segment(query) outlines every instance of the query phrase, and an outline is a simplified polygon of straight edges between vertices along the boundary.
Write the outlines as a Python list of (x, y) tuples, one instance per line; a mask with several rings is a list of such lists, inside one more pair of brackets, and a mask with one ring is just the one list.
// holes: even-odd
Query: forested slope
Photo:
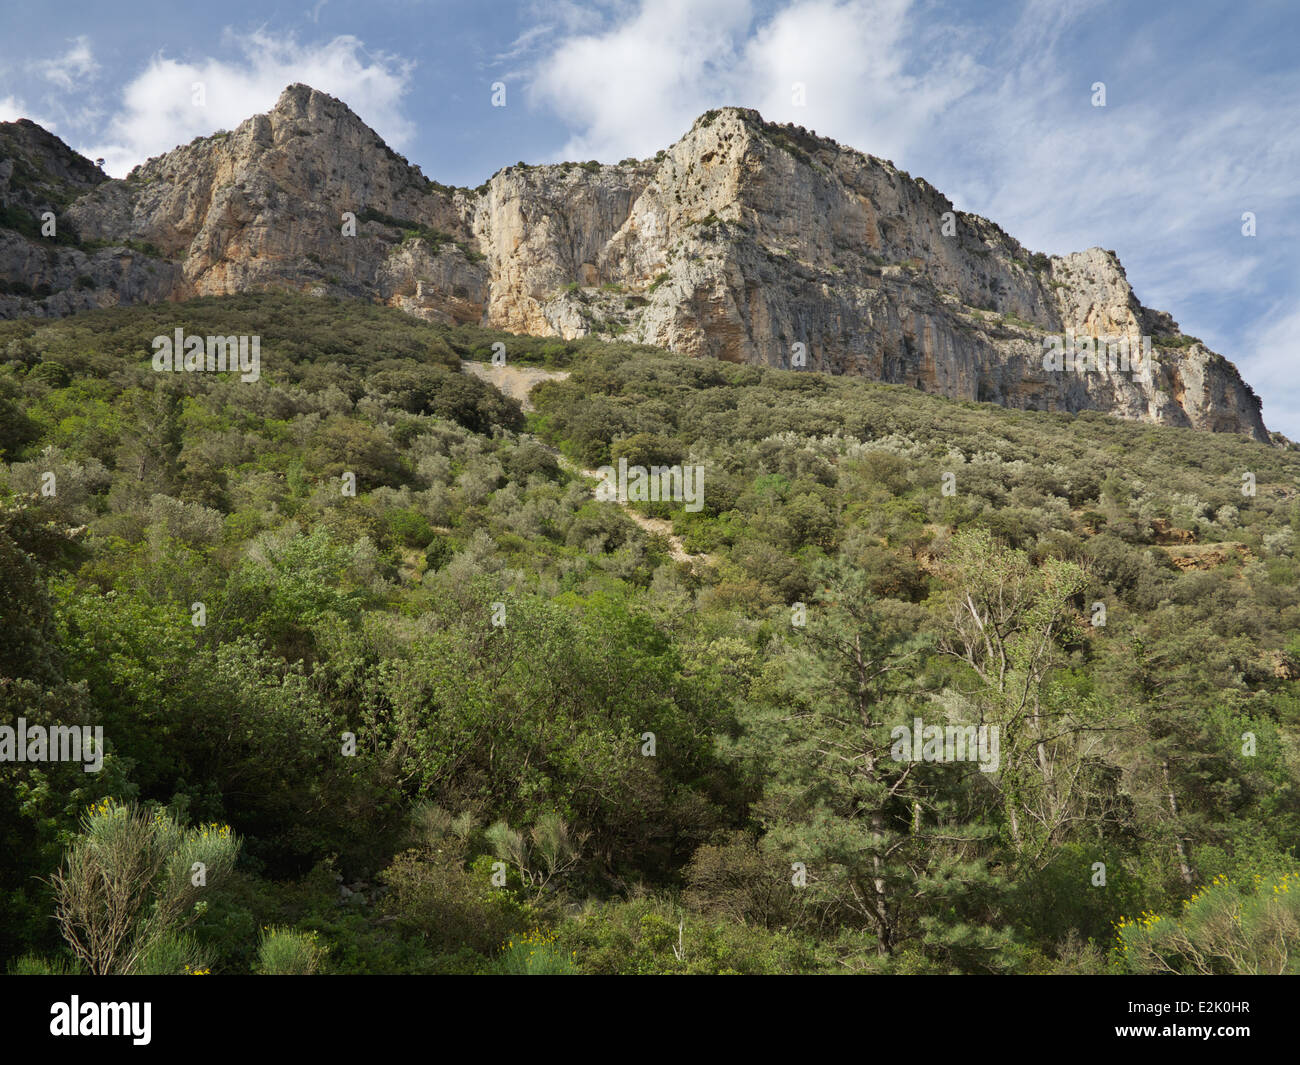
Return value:
[[(1300, 940), (1295, 844), (1300, 835), (1299, 452), (1237, 436), (953, 402), (899, 386), (681, 357), (627, 344), (535, 338), (434, 325), (366, 304), (262, 294), (0, 324), (0, 720), (101, 725), (107, 751), (100, 773), (54, 761), (0, 764), (0, 957), (21, 972), (82, 965), (99, 971), (568, 972), (803, 972), (1294, 971)], [(628, 504), (671, 523), (693, 560), (682, 562), (576, 471), (619, 462), (703, 468), (703, 506)], [(261, 377), (154, 371), (150, 341), (180, 326), (188, 333), (261, 336)], [(898, 759), (894, 736), (916, 721), (999, 729), (999, 763)], [(114, 949), (81, 950), (97, 917), (91, 872), (107, 868), (169, 919), (124, 921)], [(460, 359), (489, 359), (497, 342), (509, 361), (570, 371), (533, 391), (534, 414), (460, 369)], [(207, 884), (185, 888), (191, 857), (206, 864)]]

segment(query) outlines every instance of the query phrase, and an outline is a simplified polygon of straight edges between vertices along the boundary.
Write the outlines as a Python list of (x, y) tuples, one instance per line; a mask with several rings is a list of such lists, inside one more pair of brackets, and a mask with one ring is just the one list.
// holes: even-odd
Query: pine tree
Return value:
[(766, 783), (757, 810), (766, 830), (766, 846), (793, 867), (802, 862), (811, 912), (823, 925), (841, 924), (873, 932), (876, 952), (885, 959), (906, 949), (990, 957), (1005, 945), (999, 934), (969, 929), (968, 918), (988, 906), (997, 888), (982, 859), (990, 834), (977, 815), (989, 792), (974, 765), (895, 759), (895, 729), (911, 731), (915, 716), (936, 714), (939, 706), (921, 690), (929, 639), (918, 632), (926, 617), (920, 607), (872, 595), (863, 572), (834, 562), (816, 573), (822, 586), (808, 606), (806, 627), (795, 629), (744, 710), (738, 752), (749, 758)]

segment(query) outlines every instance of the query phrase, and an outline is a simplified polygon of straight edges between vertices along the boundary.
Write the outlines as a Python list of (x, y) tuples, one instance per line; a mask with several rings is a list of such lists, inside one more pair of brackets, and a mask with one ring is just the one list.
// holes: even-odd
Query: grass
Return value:
[(576, 953), (567, 954), (556, 945), (556, 936), (554, 932), (534, 929), (506, 942), (492, 969), (495, 973), (501, 975), (578, 975), (579, 971), (576, 964)]

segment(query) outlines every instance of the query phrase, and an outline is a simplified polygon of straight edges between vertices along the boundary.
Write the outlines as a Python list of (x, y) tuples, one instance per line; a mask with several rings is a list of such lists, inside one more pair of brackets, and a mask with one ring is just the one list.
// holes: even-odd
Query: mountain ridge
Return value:
[[(936, 394), (1026, 409), (1097, 410), (1134, 420), (1243, 434), (1268, 442), (1258, 398), (1230, 362), (1181, 332), (1171, 315), (1142, 306), (1114, 253), (1095, 248), (1062, 256), (1033, 255), (994, 222), (956, 209), (935, 187), (885, 161), (741, 107), (702, 114), (682, 138), (649, 160), (505, 166), (475, 190), (441, 186), (401, 157), (340, 100), (301, 84), (288, 86), (271, 111), (153, 158), (122, 179), (111, 179), (33, 122), (0, 125), (0, 317), (62, 315), (93, 307), (279, 288), (376, 300), (424, 318), (544, 336), (611, 336), (726, 361), (812, 369), (910, 385)], [(1109, 367), (1067, 373), (1044, 368), (1044, 344), (1074, 334), (1080, 337), (1150, 336), (1153, 352), (1137, 374)], [(62, 233), (55, 242), (31, 229), (43, 210), (53, 210)], [(342, 235), (348, 213), (355, 218), (355, 236)]]

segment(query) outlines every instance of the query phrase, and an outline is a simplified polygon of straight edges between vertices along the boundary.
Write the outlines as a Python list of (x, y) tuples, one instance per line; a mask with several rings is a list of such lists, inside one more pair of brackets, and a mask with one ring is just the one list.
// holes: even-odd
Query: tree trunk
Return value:
[[(883, 876), (881, 859), (878, 853), (873, 856), (873, 870), (874, 910), (878, 931), (878, 952), (883, 956), (891, 955), (893, 951), (893, 938), (887, 903), (887, 886)], [(881, 811), (875, 809), (871, 816), (872, 840), (879, 847), (883, 839), (883, 820)]]
[(1178, 810), (1170, 779), (1168, 763), (1164, 762), (1161, 766), (1164, 784), (1168, 802), (1174, 822), (1175, 840), (1180, 865), (1181, 877), (1189, 889), (1193, 884), (1193, 877), (1188, 862), (1183, 838), (1179, 832), (1178, 819)]

